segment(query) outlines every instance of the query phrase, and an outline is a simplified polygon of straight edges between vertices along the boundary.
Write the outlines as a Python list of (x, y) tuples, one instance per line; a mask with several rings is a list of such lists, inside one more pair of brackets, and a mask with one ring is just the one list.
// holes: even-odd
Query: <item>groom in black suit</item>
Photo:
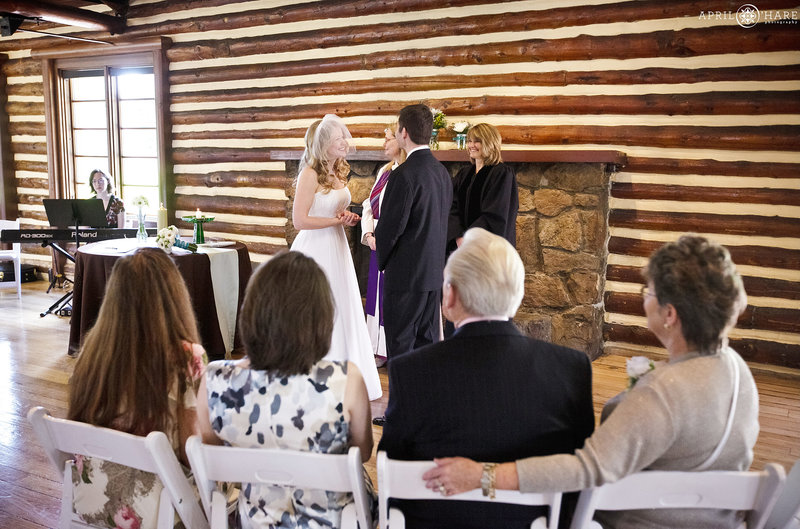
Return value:
[[(430, 460), (443, 457), (462, 456), (484, 462), (507, 462), (531, 456), (570, 453), (581, 447), (594, 428), (590, 361), (586, 353), (523, 336), (511, 320), (523, 297), (525, 277), (522, 261), (512, 245), (505, 239), (478, 227), (466, 231), (461, 247), (450, 256), (445, 269), (442, 307), (444, 315), (456, 324), (454, 336), (391, 360), (389, 372), (390, 392), (383, 433), (378, 448), (395, 460)], [(547, 513), (544, 508), (455, 501), (397, 501), (409, 529), (482, 528), (529, 528), (533, 519)]]
[(441, 284), (444, 265), (449, 211), (452, 203), (452, 183), (448, 171), (431, 153), (428, 144), (431, 136), (433, 117), (429, 108), (421, 103), (404, 107), (399, 113), (397, 137), (398, 145), (408, 153), (407, 160), (391, 173), (381, 207), (381, 219), (377, 226), (375, 233), (378, 268), (384, 271), (384, 297), (382, 310), (389, 360), (421, 346), (438, 341), (440, 336), (440, 310)]

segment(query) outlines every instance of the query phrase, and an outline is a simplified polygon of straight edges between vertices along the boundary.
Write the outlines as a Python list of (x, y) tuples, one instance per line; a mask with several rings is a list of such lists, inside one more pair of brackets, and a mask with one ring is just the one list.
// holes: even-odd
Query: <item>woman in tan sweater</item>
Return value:
[[(644, 376), (618, 400), (615, 409), (574, 455), (563, 454), (523, 459), (494, 467), (462, 458), (436, 459), (437, 467), (424, 475), (429, 487), (450, 495), (481, 487), (481, 482), (491, 483), (493, 476), (496, 489), (517, 489), (523, 492), (574, 491), (610, 483), (640, 470), (747, 470), (753, 458), (752, 450), (758, 434), (758, 395), (751, 373), (739, 355), (729, 347), (727, 334), (747, 304), (741, 280), (726, 248), (698, 236), (688, 235), (655, 251), (643, 273), (648, 284), (641, 290), (648, 326), (669, 352), (669, 362)], [(662, 528), (735, 527), (738, 523), (735, 511), (664, 509), (609, 512), (600, 512), (596, 518), (604, 528)], [(733, 401), (736, 406), (729, 420)]]

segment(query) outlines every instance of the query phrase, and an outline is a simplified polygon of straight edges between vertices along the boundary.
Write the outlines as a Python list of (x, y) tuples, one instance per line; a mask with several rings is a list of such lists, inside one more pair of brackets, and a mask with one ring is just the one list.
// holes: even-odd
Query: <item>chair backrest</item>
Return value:
[(359, 447), (350, 447), (348, 454), (324, 454), (281, 449), (244, 448), (203, 444), (198, 435), (187, 439), (186, 450), (206, 513), (213, 529), (227, 527), (224, 497), (216, 488), (216, 481), (254, 483), (353, 493), (354, 502), (346, 507), (342, 515), (342, 528), (348, 527), (366, 529), (373, 527), (363, 473)]
[(394, 509), (389, 512), (388, 503), (389, 498), (413, 500), (462, 501), (487, 502), (535, 506), (549, 506), (547, 529), (554, 529), (558, 527), (562, 495), (561, 493), (522, 493), (518, 491), (497, 490), (495, 499), (485, 498), (480, 490), (474, 490), (464, 493), (445, 497), (433, 490), (426, 488), (422, 475), (436, 465), (431, 461), (404, 461), (390, 459), (385, 452), (379, 451), (377, 457), (377, 474), (378, 478), (380, 527), (385, 528), (391, 524), (391, 529), (396, 529), (400, 526), (397, 519), (401, 511)]
[(762, 529), (785, 480), (785, 474), (782, 466), (770, 463), (760, 472), (713, 471), (693, 472), (667, 471), (645, 471), (632, 474), (616, 482), (587, 490), (581, 492), (570, 529), (587, 529), (596, 510), (669, 509), (673, 508), (720, 509), (748, 511), (746, 519), (748, 529)]
[(158, 513), (158, 527), (171, 528), (176, 510), (187, 527), (202, 529), (207, 528), (208, 524), (191, 486), (185, 476), (165, 434), (161, 432), (151, 432), (147, 437), (143, 437), (69, 420), (54, 418), (42, 407), (35, 407), (28, 411), (28, 418), (40, 443), (43, 447), (49, 459), (62, 475), (62, 498), (60, 528), (88, 527), (73, 515), (71, 462), (76, 454), (109, 461), (158, 475), (164, 487)]
[(784, 486), (782, 492), (778, 498), (770, 515), (765, 526), (768, 529), (800, 529), (800, 459), (798, 459), (793, 466), (788, 475)]

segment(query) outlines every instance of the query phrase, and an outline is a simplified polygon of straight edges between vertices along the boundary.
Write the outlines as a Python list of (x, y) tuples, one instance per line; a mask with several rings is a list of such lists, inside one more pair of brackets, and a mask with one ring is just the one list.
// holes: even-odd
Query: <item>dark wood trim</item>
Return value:
[(260, 199), (243, 197), (221, 196), (183, 195), (176, 195), (176, 210), (194, 211), (198, 208), (205, 212), (214, 213), (224, 213), (257, 216), (285, 218), (286, 212), (286, 204), (285, 200)]
[[(730, 345), (735, 350), (747, 361), (798, 369), (800, 368), (800, 346), (793, 344), (787, 344), (778, 342), (744, 338), (730, 338)], [(660, 341), (646, 328), (606, 323), (603, 329), (603, 337), (606, 342), (610, 341), (621, 342), (630, 344), (661, 347)]]
[(800, 65), (783, 66), (764, 66), (692, 69), (664, 68), (648, 68), (636, 70), (590, 71), (571, 72), (567, 71), (541, 72), (534, 73), (518, 72), (508, 74), (464, 75), (449, 75), (418, 77), (379, 78), (340, 82), (310, 83), (288, 86), (243, 88), (235, 89), (177, 93), (171, 95), (172, 104), (210, 101), (230, 101), (292, 97), (308, 97), (330, 95), (393, 92), (403, 91), (411, 86), (420, 91), (427, 91), (504, 86), (541, 86), (663, 84), (738, 81), (744, 78), (763, 81), (794, 80), (800, 78)]
[[(758, 266), (791, 270), (800, 270), (800, 250), (794, 250), (775, 247), (749, 245), (747, 246), (727, 246), (733, 260), (736, 264), (743, 265)], [(663, 242), (611, 236), (608, 243), (608, 252), (619, 255), (648, 257), (665, 243)], [(800, 290), (800, 282), (797, 286)]]
[(109, 46), (93, 44), (76, 44), (57, 46), (50, 46), (43, 49), (33, 49), (30, 56), (35, 59), (64, 59), (77, 58), (83, 60), (93, 57), (103, 57), (148, 52), (161, 49), (171, 41), (163, 37), (150, 37), (136, 40), (115, 42), (115, 46)]
[(755, 204), (784, 205), (800, 205), (800, 189), (746, 188), (733, 188), (717, 187), (666, 185), (617, 182), (612, 184), (611, 193), (612, 197), (623, 199), (638, 199), (680, 201)]
[(775, 178), (797, 178), (800, 173), (800, 163), (780, 163), (737, 161), (720, 161), (708, 159), (653, 158), (645, 157), (629, 156), (625, 171), (629, 172), (652, 173), (676, 175), (694, 174), (705, 175), (737, 176)]
[(707, 55), (780, 51), (793, 51), (796, 47), (796, 30), (793, 26), (768, 25), (761, 24), (742, 32), (739, 26), (720, 26), (624, 35), (602, 36), (583, 35), (560, 39), (535, 39), (498, 43), (487, 43), (479, 48), (463, 46), (385, 51), (356, 55), (261, 64), (251, 64), (190, 69), (172, 72), (170, 84), (179, 85), (201, 82), (207, 83), (234, 80), (259, 79), (349, 71), (376, 70), (395, 67), (446, 66), (502, 64), (508, 63), (600, 59), (625, 59), (659, 57), (691, 57)]
[[(757, 329), (777, 332), (800, 333), (800, 310), (781, 308), (765, 307), (749, 305), (738, 319), (737, 328), (744, 329)], [(604, 303), (606, 312), (641, 316), (645, 316), (640, 293), (616, 292), (605, 292), (604, 297)]]
[[(7, 108), (7, 85), (5, 76), (0, 76), (0, 219), (14, 220), (18, 217), (17, 196), (17, 184), (14, 166), (14, 160), (11, 142), (12, 129)], [(0, 64), (5, 63), (5, 57), (0, 56)]]
[(205, 187), (209, 188), (218, 187), (248, 187), (273, 188), (284, 189), (291, 181), (283, 171), (221, 171), (202, 174), (175, 174), (175, 186)]
[[(800, 300), (800, 283), (793, 281), (744, 275), (742, 278), (746, 292), (751, 296), (783, 298), (793, 300)], [(606, 269), (606, 280), (634, 283), (643, 285), (644, 283), (640, 267), (617, 265), (608, 265)], [(744, 264), (739, 262), (734, 259), (737, 264)], [(768, 264), (762, 264), (762, 266), (768, 266)]]
[[(626, 161), (626, 155), (620, 151), (604, 150), (503, 150), (502, 154), (503, 160), (507, 162), (529, 162), (533, 163), (544, 162), (588, 163), (608, 163), (623, 166)], [(470, 161), (465, 150), (432, 150), (434, 156), (441, 161)], [(348, 157), (349, 160), (382, 161), (386, 160), (383, 150), (360, 150)], [(302, 155), (303, 150), (271, 150), (270, 155), (270, 160), (299, 160)]]
[(701, 213), (680, 213), (656, 212), (637, 210), (625, 210), (615, 209), (609, 213), (609, 226), (674, 232), (681, 233), (685, 232), (718, 233), (737, 235), (784, 237), (796, 237), (800, 230), (800, 219), (794, 218), (751, 215), (724, 215)]

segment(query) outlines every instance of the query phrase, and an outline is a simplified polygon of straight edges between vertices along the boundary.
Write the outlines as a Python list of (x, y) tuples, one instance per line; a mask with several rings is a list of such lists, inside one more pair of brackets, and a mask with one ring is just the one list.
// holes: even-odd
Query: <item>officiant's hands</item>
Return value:
[(345, 210), (337, 216), (341, 223), (344, 225), (352, 227), (360, 222), (361, 217), (357, 214), (348, 210)]

